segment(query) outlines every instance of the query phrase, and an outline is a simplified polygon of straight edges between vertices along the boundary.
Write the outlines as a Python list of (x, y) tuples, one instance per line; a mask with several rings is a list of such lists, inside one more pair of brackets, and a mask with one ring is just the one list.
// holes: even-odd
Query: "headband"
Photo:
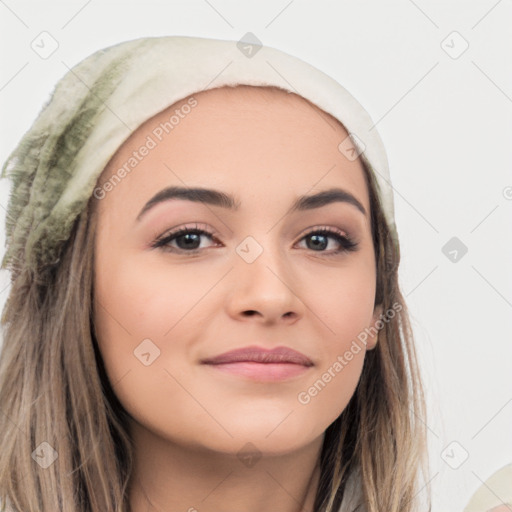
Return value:
[(58, 262), (61, 247), (69, 239), (74, 222), (94, 192), (98, 178), (111, 158), (126, 139), (144, 122), (182, 99), (205, 90), (232, 85), (274, 86), (300, 95), (341, 122), (349, 134), (348, 138), (340, 142), (339, 149), (348, 159), (361, 158), (376, 180), (378, 195), (395, 244), (397, 239), (394, 217), (393, 195), (385, 149), (369, 115), (353, 96), (340, 84), (324, 73), (303, 61), (276, 49), (251, 43), (183, 36), (143, 38), (121, 43), (96, 52), (72, 68), (57, 84), (50, 98), (31, 127), (3, 166), (2, 177), (10, 177), (12, 182), (6, 219), (6, 250), (1, 268), (15, 267), (17, 260), (34, 269)]

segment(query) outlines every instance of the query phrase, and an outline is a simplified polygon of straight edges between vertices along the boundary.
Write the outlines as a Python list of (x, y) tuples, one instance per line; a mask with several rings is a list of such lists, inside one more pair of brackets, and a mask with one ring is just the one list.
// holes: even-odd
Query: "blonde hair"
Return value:
[[(22, 512), (130, 512), (127, 494), (133, 465), (133, 445), (127, 430), (128, 415), (118, 400), (107, 377), (97, 345), (93, 322), (94, 238), (97, 217), (93, 197), (75, 221), (69, 240), (63, 244), (60, 259), (56, 264), (31, 271), (19, 255), (13, 268), (11, 292), (3, 313), (4, 338), (0, 361), (0, 501)], [(367, 352), (360, 380), (353, 396), (342, 414), (327, 428), (320, 462), (321, 472), (314, 512), (337, 512), (346, 497), (348, 479), (353, 478), (361, 490), (362, 504), (368, 512), (411, 512), (416, 510), (420, 471), (426, 476), (427, 468), (424, 396), (407, 308), (398, 286), (399, 247), (392, 238), (381, 207), (374, 175), (364, 166), (371, 207), (372, 229), (377, 271), (376, 304), (387, 311), (397, 304), (396, 315), (384, 323), (376, 348)], [(37, 463), (38, 454), (51, 452), (52, 447), (58, 456), (47, 468)]]
[(412, 512), (417, 510), (419, 492), (425, 490), (430, 511), (430, 489), (428, 485), (420, 488), (420, 477), (428, 475), (425, 398), (407, 306), (399, 288), (398, 279), (398, 270), (400, 259), (399, 245), (393, 241), (378, 198), (375, 179), (365, 166), (365, 175), (369, 191), (373, 241), (376, 259), (377, 275), (375, 306), (381, 305), (384, 312), (395, 311), (393, 318), (388, 318), (378, 335), (378, 343), (374, 349), (366, 353), (362, 373), (356, 390), (349, 403), (342, 413), (327, 430), (322, 457), (324, 481), (320, 483), (324, 491), (318, 493), (315, 509), (324, 512), (335, 512), (342, 503), (343, 491), (349, 477), (354, 473), (359, 476), (367, 512), (391, 511), (396, 512)]

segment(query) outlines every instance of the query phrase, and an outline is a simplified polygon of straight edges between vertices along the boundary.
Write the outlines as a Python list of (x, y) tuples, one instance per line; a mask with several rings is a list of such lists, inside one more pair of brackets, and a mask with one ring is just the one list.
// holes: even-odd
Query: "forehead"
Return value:
[[(134, 167), (116, 190), (119, 196), (131, 189), (132, 194), (145, 197), (159, 188), (170, 185), (191, 186), (210, 186), (231, 191), (236, 187), (266, 195), (270, 189), (281, 190), (294, 197), (305, 194), (317, 184), (316, 191), (333, 186), (346, 186), (368, 208), (368, 201), (363, 167), (360, 159), (348, 160), (337, 147), (349, 135), (340, 122), (297, 94), (275, 88), (242, 86), (224, 87), (203, 91), (181, 100), (147, 121), (135, 131), (119, 149), (105, 169), (99, 181), (100, 186), (111, 178), (121, 168), (127, 168), (127, 162), (133, 163)], [(134, 155), (151, 140), (152, 147), (139, 162)]]
[[(252, 115), (254, 119), (263, 118), (282, 118), (283, 123), (292, 120), (298, 122), (305, 121), (312, 124), (311, 128), (320, 123), (325, 125), (324, 128), (331, 132), (335, 131), (347, 135), (344, 126), (332, 116), (319, 108), (308, 100), (298, 94), (273, 86), (251, 86), (243, 84), (233, 87), (225, 86), (202, 91), (193, 95), (197, 100), (205, 114), (220, 113), (223, 108), (238, 112), (241, 116)], [(306, 131), (312, 133), (312, 129)]]
[[(136, 129), (118, 149), (113, 159), (121, 153), (129, 152), (148, 136), (158, 139), (157, 143), (168, 143), (182, 135), (191, 136), (191, 130), (187, 130), (191, 124), (196, 132), (202, 127), (193, 122), (198, 120), (205, 127), (211, 128), (207, 121), (217, 121), (219, 128), (223, 128), (223, 134), (227, 134), (230, 126), (246, 124), (255, 131), (266, 121), (277, 130), (281, 128), (296, 136), (301, 132), (304, 137), (329, 138), (334, 137), (335, 141), (348, 136), (346, 129), (338, 120), (301, 96), (274, 86), (252, 86), (241, 84), (234, 87), (225, 86), (196, 93), (177, 102), (148, 120)], [(188, 105), (192, 102), (196, 105), (192, 108)], [(166, 137), (172, 132), (172, 137)]]

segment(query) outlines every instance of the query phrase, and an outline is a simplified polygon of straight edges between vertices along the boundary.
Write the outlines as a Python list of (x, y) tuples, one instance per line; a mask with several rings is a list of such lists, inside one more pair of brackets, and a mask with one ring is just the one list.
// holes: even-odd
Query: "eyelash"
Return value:
[[(165, 251), (181, 254), (198, 254), (202, 249), (185, 250), (169, 246), (168, 244), (175, 239), (181, 236), (189, 234), (194, 234), (205, 235), (213, 239), (215, 238), (215, 234), (202, 229), (197, 225), (193, 228), (186, 227), (164, 235), (160, 237), (151, 244), (151, 248), (155, 249), (159, 248)], [(357, 251), (358, 244), (347, 235), (342, 235), (339, 231), (326, 227), (314, 228), (305, 234), (300, 240), (301, 241), (311, 235), (321, 235), (330, 237), (336, 240), (342, 248), (330, 252), (322, 251), (312, 251), (322, 253), (325, 257), (336, 256), (342, 253)]]

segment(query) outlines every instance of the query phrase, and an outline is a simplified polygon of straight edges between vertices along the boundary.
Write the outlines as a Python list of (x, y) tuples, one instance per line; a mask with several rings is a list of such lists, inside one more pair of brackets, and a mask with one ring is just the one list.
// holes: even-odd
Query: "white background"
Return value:
[[(318, 67), (344, 85), (368, 109), (387, 148), (395, 194), (396, 218), (402, 249), (401, 284), (410, 309), (428, 391), (428, 419), (433, 512), (461, 511), (477, 487), (496, 470), (512, 461), (512, 222), (512, 37), (511, 33), (512, 5), (511, 0), (453, 1), (396, 0), (320, 1), (290, 0), (249, 2), (218, 0), (121, 2), (90, 0), (27, 2), (4, 0), (0, 1), (0, 42), (3, 50), (0, 77), (0, 159), (3, 163), (34, 119), (65, 70), (100, 48), (139, 36), (188, 35), (237, 40), (251, 31), (266, 45), (276, 47)], [(59, 43), (56, 51), (44, 60), (30, 46), (45, 30)], [(441, 250), (453, 236), (468, 247), (468, 252), (454, 263)], [(0, 206), (2, 247), (9, 183), (0, 180)], [(9, 275), (1, 270), (0, 299), (2, 307), (9, 291)], [(455, 59), (466, 43), (470, 46)]]

